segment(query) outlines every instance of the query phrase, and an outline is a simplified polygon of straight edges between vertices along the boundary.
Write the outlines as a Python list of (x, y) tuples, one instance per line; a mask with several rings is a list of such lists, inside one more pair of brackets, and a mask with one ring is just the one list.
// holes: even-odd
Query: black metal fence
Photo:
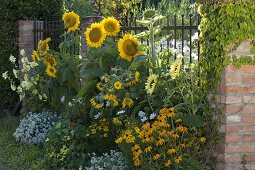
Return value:
[[(180, 16), (172, 15), (174, 16), (168, 16), (159, 23), (161, 26), (161, 32), (159, 35), (160, 37), (164, 37), (160, 44), (158, 46), (158, 50), (162, 51), (167, 48), (172, 48), (177, 49), (178, 52), (187, 58), (188, 62), (194, 62), (194, 60), (199, 60), (200, 54), (200, 44), (198, 38), (199, 33), (198, 26), (200, 22), (200, 15), (193, 15), (191, 14), (187, 16), (182, 15)], [(36, 48), (39, 41), (51, 36), (52, 41), (50, 45), (50, 48), (56, 51), (59, 51), (59, 44), (64, 40), (64, 36), (60, 37), (65, 31), (64, 25), (62, 21), (34, 21), (34, 48)], [(134, 26), (128, 27), (121, 27), (122, 33), (130, 33), (137, 34), (148, 29), (146, 27), (139, 25), (135, 21)], [(144, 39), (141, 39), (141, 42), (148, 45), (148, 41)], [(81, 22), (86, 22), (86, 19), (82, 19)], [(78, 53), (74, 51), (74, 55)]]
[(38, 48), (37, 47), (38, 42), (47, 38), (50, 37), (52, 40), (50, 44), (51, 49), (56, 50), (54, 51), (59, 51), (59, 45), (64, 39), (63, 37), (59, 37), (64, 33), (65, 30), (63, 22), (61, 20), (59, 21), (34, 21), (33, 25), (34, 41), (34, 49)]
[[(177, 50), (177, 53), (182, 54), (182, 56), (188, 57), (189, 62), (191, 63), (195, 60), (199, 60), (200, 54), (200, 45), (198, 37), (199, 33), (198, 27), (200, 23), (201, 19), (200, 15), (193, 15), (191, 14), (187, 16), (182, 15), (180, 16), (174, 15), (172, 16), (168, 16), (160, 22), (161, 27), (161, 31), (159, 35), (160, 38), (164, 37), (163, 40), (159, 46), (160, 50), (160, 51), (164, 51), (164, 49), (168, 48), (172, 48)], [(122, 29), (123, 33), (130, 32), (137, 34), (148, 29), (147, 27), (141, 26), (139, 25), (135, 22), (134, 26), (128, 27), (122, 27)], [(148, 44), (149, 42), (141, 38), (141, 42), (144, 44)], [(175, 54), (175, 58), (176, 56), (178, 54)]]

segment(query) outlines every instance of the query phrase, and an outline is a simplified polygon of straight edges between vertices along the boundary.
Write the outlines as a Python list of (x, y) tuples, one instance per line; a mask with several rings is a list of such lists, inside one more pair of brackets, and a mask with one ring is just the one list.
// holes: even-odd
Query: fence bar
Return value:
[[(182, 22), (182, 31), (181, 29), (182, 33), (182, 56), (184, 56), (184, 14), (181, 15), (182, 19), (181, 18)], [(182, 62), (184, 63), (184, 58), (182, 58)]]
[[(200, 57), (200, 41), (198, 37), (198, 61), (199, 61)], [(198, 25), (201, 21), (200, 15), (199, 14), (198, 17)], [(200, 30), (198, 28), (198, 36), (200, 35)]]
[[(190, 49), (189, 47), (190, 51), (189, 49), (190, 57), (189, 55), (190, 59), (190, 63), (192, 63), (192, 29), (189, 29), (190, 39)], [(189, 24), (191, 28), (192, 25), (192, 14), (190, 14), (189, 17)]]
[[(176, 47), (177, 40), (177, 34), (176, 36), (177, 32), (176, 34), (177, 24), (177, 17), (178, 16), (174, 15), (174, 27), (175, 25), (174, 30), (174, 47), (176, 50), (177, 46)], [(175, 52), (175, 57), (174, 57), (176, 60), (176, 54)]]
[[(170, 23), (169, 25), (170, 19), (168, 14), (167, 19), (167, 35), (169, 36), (170, 32), (169, 27)], [(167, 51), (169, 51), (170, 43), (169, 41), (171, 40), (169, 38), (168, 36), (166, 40), (167, 40)]]

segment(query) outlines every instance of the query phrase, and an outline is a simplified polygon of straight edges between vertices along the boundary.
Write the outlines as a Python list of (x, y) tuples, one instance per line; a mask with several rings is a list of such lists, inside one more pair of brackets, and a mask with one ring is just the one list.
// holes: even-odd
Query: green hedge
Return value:
[[(29, 19), (39, 19), (44, 20), (60, 18), (63, 12), (62, 8), (63, 6), (63, 0), (22, 0), (24, 1), (16, 0), (1, 0), (0, 7), (0, 40), (0, 74), (6, 71), (12, 71), (13, 68), (9, 60), (10, 53), (14, 55), (14, 56), (18, 56), (17, 40), (16, 25), (16, 20)], [(8, 110), (13, 108), (18, 99), (16, 94), (11, 91), (9, 82), (0, 77), (0, 91), (1, 89), (0, 98), (1, 103), (0, 106), (0, 112), (6, 109)]]

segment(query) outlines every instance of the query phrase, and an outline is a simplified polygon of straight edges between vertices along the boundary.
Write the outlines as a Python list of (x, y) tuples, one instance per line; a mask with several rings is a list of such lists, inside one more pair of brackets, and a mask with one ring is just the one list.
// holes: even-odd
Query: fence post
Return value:
[[(255, 170), (255, 65), (243, 65), (239, 69), (232, 65), (228, 65), (225, 69), (222, 75), (223, 80), (222, 81), (219, 92), (219, 100), (223, 108), (224, 114), (225, 112), (222, 128), (221, 126), (221, 131), (225, 133), (225, 137), (219, 145), (218, 148), (219, 158), (218, 156), (217, 170), (238, 170), (242, 169), (241, 161), (244, 154), (247, 156), (246, 159), (247, 161), (246, 168), (250, 170)], [(250, 50), (251, 46), (249, 44), (248, 40), (240, 45), (234, 53), (238, 57), (246, 55), (251, 55)]]
[(26, 51), (27, 56), (31, 56), (32, 52), (34, 48), (34, 40), (33, 25), (33, 21), (31, 20), (19, 20), (18, 23), (18, 35), (19, 33), (18, 42), (18, 47), (19, 51), (23, 49)]

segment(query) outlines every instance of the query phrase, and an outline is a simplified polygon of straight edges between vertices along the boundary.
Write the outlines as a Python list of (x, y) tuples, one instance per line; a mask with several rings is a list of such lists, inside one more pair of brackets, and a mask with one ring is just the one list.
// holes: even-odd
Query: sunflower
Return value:
[(122, 103), (122, 108), (124, 108), (128, 106), (129, 107), (131, 107), (133, 104), (134, 103), (132, 99), (130, 98), (124, 98), (123, 102)]
[(96, 101), (96, 100), (92, 98), (90, 101), (91, 104), (94, 108), (99, 109), (101, 108), (101, 104)]
[(119, 104), (116, 96), (112, 94), (107, 94), (104, 96), (104, 100), (111, 101), (112, 101), (114, 107), (118, 106), (118, 104)]
[(103, 89), (102, 82), (101, 84), (100, 82), (96, 84), (96, 86), (99, 91), (103, 91)]
[(120, 126), (122, 125), (122, 123), (116, 116), (115, 119), (114, 117), (112, 121), (115, 125)]
[(96, 48), (100, 47), (104, 40), (105, 40), (106, 36), (104, 29), (102, 24), (97, 23), (93, 23), (89, 29), (88, 27), (85, 33), (85, 35), (88, 46), (95, 48)]
[(46, 71), (46, 72), (48, 75), (49, 76), (55, 78), (56, 78), (56, 74), (57, 72), (56, 68), (55, 68), (51, 66), (47, 66)]
[(63, 20), (65, 24), (68, 29), (67, 33), (68, 32), (75, 31), (77, 30), (80, 23), (79, 15), (78, 15), (74, 12), (65, 12), (62, 17), (62, 21)]
[(108, 17), (108, 18), (103, 19), (101, 23), (103, 25), (105, 32), (107, 36), (116, 36), (120, 31), (120, 25), (119, 21), (112, 17)]
[(134, 75), (134, 79), (130, 80), (127, 84), (128, 87), (136, 84), (139, 83), (140, 79), (140, 72), (136, 71)]
[(158, 76), (159, 75), (153, 74), (149, 76), (146, 83), (145, 84), (145, 88), (148, 94), (152, 95), (153, 91), (154, 92), (157, 82)]
[(51, 40), (52, 39), (48, 38), (42, 41), (41, 39), (38, 44), (38, 48), (39, 52), (42, 52), (44, 56), (49, 50), (49, 44)]
[(139, 82), (140, 80), (140, 72), (136, 71), (135, 74), (135, 82)]
[(32, 55), (33, 56), (31, 56), (34, 62), (39, 61), (42, 59), (40, 58), (38, 53), (36, 52), (38, 51), (33, 50)]
[(169, 72), (171, 77), (173, 78), (171, 79), (177, 79), (175, 78), (179, 76), (182, 63), (181, 59), (176, 59), (174, 63), (171, 65), (170, 70)]
[(51, 56), (47, 56), (46, 58), (45, 56), (44, 63), (46, 66), (51, 66), (52, 67), (56, 66), (57, 62), (56, 64), (56, 59), (55, 58)]
[(140, 44), (136, 38), (132, 37), (133, 36), (129, 34), (125, 34), (122, 39), (121, 38), (118, 42), (118, 50), (120, 54), (120, 56), (121, 58), (130, 62), (135, 56), (135, 55), (140, 54), (141, 54), (141, 50), (140, 52), (137, 48), (137, 46)]
[(120, 81), (116, 81), (114, 84), (114, 88), (118, 90), (120, 90), (122, 87), (122, 83)]

